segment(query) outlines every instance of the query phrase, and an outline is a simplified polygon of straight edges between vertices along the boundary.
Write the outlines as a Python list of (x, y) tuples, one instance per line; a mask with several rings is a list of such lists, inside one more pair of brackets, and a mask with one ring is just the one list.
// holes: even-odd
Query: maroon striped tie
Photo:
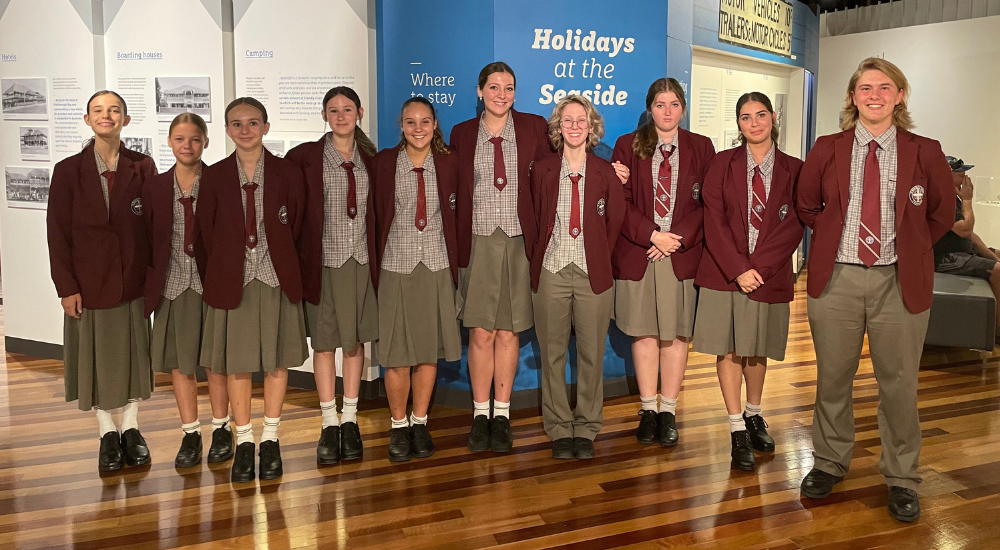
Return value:
[(188, 195), (177, 200), (183, 205), (184, 219), (184, 252), (190, 257), (194, 257), (194, 214), (193, 207), (194, 197)]
[(880, 169), (876, 152), (879, 146), (875, 140), (871, 140), (868, 145), (868, 151), (865, 162), (861, 214), (861, 221), (859, 229), (859, 244), (858, 252), (859, 258), (866, 266), (870, 267), (876, 263), (880, 256), (881, 234), (880, 179)]
[(417, 230), (422, 232), (425, 229), (427, 222), (426, 195), (425, 190), (424, 168), (413, 168), (413, 172), (416, 172), (418, 181), (416, 203), (415, 226)]
[(257, 183), (247, 184), (242, 186), (246, 196), (245, 226), (246, 244), (247, 248), (254, 249), (257, 243), (257, 225), (256, 216), (255, 191), (258, 187)]
[(501, 144), (504, 138), (497, 136), (490, 139), (494, 146), (494, 184), (498, 191), (502, 191), (507, 182), (507, 177), (502, 148)]
[(355, 166), (353, 162), (345, 161), (340, 165), (346, 170), (348, 178), (348, 187), (346, 200), (347, 214), (349, 218), (354, 219), (356, 215), (357, 209), (356, 178), (353, 169)]
[(657, 188), (654, 204), (656, 215), (661, 218), (666, 217), (670, 210), (670, 193), (672, 173), (672, 169), (669, 158), (675, 147), (671, 147), (669, 151), (661, 144), (660, 149), (663, 159), (659, 167), (658, 173)]
[(572, 183), (571, 203), (571, 207), (569, 227), (569, 233), (571, 237), (575, 239), (579, 236), (581, 231), (580, 208), (580, 203), (579, 182), (582, 176), (579, 174), (569, 176)]
[(762, 178), (759, 165), (754, 167), (754, 174), (752, 180), (752, 188), (753, 198), (750, 219), (752, 225), (759, 231), (762, 226), (763, 217), (766, 207), (766, 190)]

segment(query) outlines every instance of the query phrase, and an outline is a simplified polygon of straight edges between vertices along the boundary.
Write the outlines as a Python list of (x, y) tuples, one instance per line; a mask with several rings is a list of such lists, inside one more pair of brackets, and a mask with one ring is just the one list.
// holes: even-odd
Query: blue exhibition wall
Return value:
[[(598, 154), (610, 158), (610, 145), (619, 136), (634, 130), (644, 109), (645, 93), (650, 82), (663, 76), (675, 77), (689, 89), (693, 47), (701, 47), (799, 67), (816, 74), (818, 69), (819, 19), (802, 3), (793, 1), (792, 58), (788, 58), (719, 42), (719, 0), (632, 0), (620, 3), (598, 0), (376, 0), (379, 147), (398, 144), (400, 104), (411, 96), (422, 95), (434, 103), (446, 139), (453, 125), (478, 115), (476, 87), (479, 70), (490, 61), (502, 60), (511, 65), (517, 75), (516, 109), (548, 117), (555, 103), (569, 93), (587, 95), (605, 118), (606, 132)], [(620, 378), (633, 374), (629, 339), (611, 322), (604, 362), (604, 378)], [(540, 388), (539, 348), (533, 329), (521, 334), (521, 357), (514, 391)], [(466, 349), (460, 362), (439, 362), (438, 387), (469, 390)], [(575, 340), (571, 338), (567, 359), (567, 380), (575, 381)]]

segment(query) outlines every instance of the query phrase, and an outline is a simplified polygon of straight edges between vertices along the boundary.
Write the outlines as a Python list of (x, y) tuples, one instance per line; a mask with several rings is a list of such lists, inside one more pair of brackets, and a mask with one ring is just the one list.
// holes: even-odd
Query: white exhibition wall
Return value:
[(940, 141), (946, 155), (957, 156), (976, 167), (969, 173), (976, 185), (976, 231), (989, 245), (1000, 246), (1000, 104), (996, 99), (1000, 83), (1000, 17), (994, 16), (823, 38), (820, 41), (820, 73), (818, 79), (818, 113), (817, 136), (839, 131), (839, 114), (845, 100), (847, 82), (860, 61), (869, 56), (884, 57), (899, 66), (906, 75), (912, 90), (909, 107), (916, 125), (914, 132)]

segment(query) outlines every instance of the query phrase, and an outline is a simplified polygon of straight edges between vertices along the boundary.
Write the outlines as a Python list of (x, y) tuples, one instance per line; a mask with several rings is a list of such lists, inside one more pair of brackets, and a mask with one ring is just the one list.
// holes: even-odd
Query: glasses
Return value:
[(575, 126), (581, 129), (587, 129), (589, 125), (586, 119), (575, 120), (565, 119), (561, 121), (561, 127), (565, 129), (569, 129)]

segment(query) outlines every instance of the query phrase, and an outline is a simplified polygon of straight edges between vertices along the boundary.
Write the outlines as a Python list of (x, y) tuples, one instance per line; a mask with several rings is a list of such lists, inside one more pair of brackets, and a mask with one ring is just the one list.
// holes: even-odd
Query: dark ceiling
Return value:
[(888, 2), (893, 0), (798, 0), (809, 6), (816, 13), (822, 13), (854, 8)]

